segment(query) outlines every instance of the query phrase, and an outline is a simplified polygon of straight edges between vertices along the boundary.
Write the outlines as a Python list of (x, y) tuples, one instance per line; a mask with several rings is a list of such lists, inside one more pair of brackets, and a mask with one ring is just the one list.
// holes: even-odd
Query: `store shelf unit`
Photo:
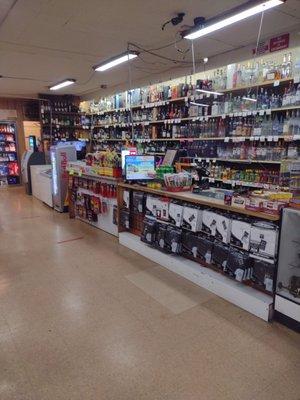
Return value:
[(40, 102), (40, 119), (42, 131), (42, 140), (50, 145), (58, 141), (82, 140), (89, 141), (90, 139), (89, 125), (86, 121), (84, 114), (80, 112), (79, 107), (80, 100), (79, 97), (68, 95), (59, 96), (39, 94)]
[(17, 129), (15, 121), (0, 121), (0, 187), (8, 185), (13, 185), (20, 184), (20, 175), (19, 158), (17, 140)]
[[(247, 257), (253, 257), (249, 250), (243, 250), (229, 243), (225, 245), (217, 239), (202, 231), (192, 231), (184, 225), (177, 225), (177, 228), (169, 217), (164, 220), (151, 216), (145, 217), (145, 210), (139, 215), (135, 210), (136, 205), (133, 199), (133, 193), (139, 192), (146, 196), (153, 196), (165, 202), (172, 202), (181, 206), (195, 207), (204, 210), (211, 210), (227, 218), (246, 221), (250, 224), (259, 221), (265, 221), (271, 224), (277, 231), (280, 219), (280, 215), (272, 215), (265, 213), (252, 211), (226, 205), (221, 201), (188, 192), (174, 193), (131, 184), (118, 183), (118, 192), (119, 232), (119, 242), (140, 254), (205, 288), (246, 310), (265, 320), (270, 318), (271, 307), (273, 303), (273, 286), (267, 290), (261, 285), (249, 278), (238, 281), (213, 262), (202, 258), (190, 256), (181, 251), (177, 254), (173, 254), (171, 250), (159, 250), (159, 238), (155, 245), (144, 244), (141, 239), (145, 231), (144, 221), (154, 220), (159, 225), (178, 229), (184, 235), (185, 233), (211, 240), (215, 246), (220, 245), (225, 247), (231, 252), (235, 251), (247, 253)], [(262, 261), (270, 264), (275, 277), (277, 253), (273, 260), (267, 259)], [(124, 224), (124, 213), (128, 215), (129, 225)], [(124, 198), (130, 199), (130, 205), (125, 205)], [(143, 202), (149, 202), (144, 197)]]

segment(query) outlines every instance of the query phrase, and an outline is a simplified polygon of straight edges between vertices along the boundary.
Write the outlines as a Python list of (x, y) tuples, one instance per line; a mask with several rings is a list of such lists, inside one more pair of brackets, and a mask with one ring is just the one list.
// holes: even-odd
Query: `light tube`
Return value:
[(253, 7), (249, 8), (244, 11), (238, 13), (224, 19), (220, 21), (207, 26), (201, 28), (184, 36), (184, 38), (192, 40), (206, 35), (210, 33), (228, 26), (262, 12), (277, 6), (283, 4), (285, 0), (269, 0)]
[(257, 102), (257, 100), (253, 98), (247, 97), (242, 97), (242, 99), (248, 101)]
[(130, 52), (125, 53), (107, 61), (106, 62), (101, 64), (94, 67), (93, 67), (95, 71), (99, 71), (102, 72), (114, 67), (120, 64), (135, 58), (139, 55), (135, 52), (130, 51)]
[(67, 79), (50, 87), (48, 88), (51, 90), (58, 90), (67, 86), (74, 84), (76, 81), (73, 79)]
[(204, 107), (209, 107), (209, 105), (208, 104), (193, 102), (191, 100), (190, 104), (193, 105)]
[(219, 95), (223, 95), (223, 93), (211, 91), (202, 89), (196, 89), (197, 92), (206, 93), (206, 94)]

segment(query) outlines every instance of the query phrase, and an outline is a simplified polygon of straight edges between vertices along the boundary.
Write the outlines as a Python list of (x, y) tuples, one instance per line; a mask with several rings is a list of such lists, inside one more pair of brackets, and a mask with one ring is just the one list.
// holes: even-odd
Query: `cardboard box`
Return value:
[(183, 219), (183, 206), (179, 204), (171, 202), (169, 206), (169, 218), (172, 224), (176, 225), (177, 227), (181, 227)]
[(217, 235), (216, 234), (217, 224), (218, 214), (215, 213), (215, 212), (207, 210), (204, 210), (202, 216), (202, 231), (213, 236)]
[(269, 214), (275, 215), (279, 215), (281, 211), (281, 209), (287, 205), (287, 203), (286, 202), (276, 201), (264, 200), (262, 203), (262, 211)]
[(275, 225), (262, 222), (260, 223), (256, 223), (251, 226), (250, 237), (250, 252), (255, 255), (258, 255), (264, 257), (270, 258), (274, 258), (276, 254), (277, 250), (278, 236), (278, 229)]
[(250, 244), (250, 238), (251, 224), (247, 222), (239, 220), (232, 220), (231, 227), (230, 243), (235, 246), (239, 247), (245, 250), (249, 250)]
[(216, 238), (224, 243), (229, 243), (230, 239), (231, 227), (231, 219), (221, 214), (216, 214), (217, 218), (216, 235), (215, 233)]
[(157, 198), (153, 196), (149, 195), (147, 195), (146, 200), (146, 214), (151, 216), (156, 217), (156, 200)]
[(246, 198), (241, 196), (233, 196), (231, 202), (231, 206), (233, 207), (240, 208), (244, 209), (246, 205)]
[(128, 190), (124, 190), (123, 193), (123, 204), (125, 208), (129, 209), (130, 205), (130, 192)]
[(260, 212), (262, 211), (262, 207), (263, 199), (258, 197), (250, 197), (246, 198), (245, 208), (249, 210), (254, 211)]
[(170, 202), (169, 199), (163, 198), (156, 198), (154, 204), (155, 209), (156, 207), (156, 215), (157, 219), (165, 221), (169, 221), (169, 206)]
[(189, 206), (184, 206), (183, 209), (183, 220), (182, 225), (187, 229), (189, 229), (194, 232), (197, 232), (201, 230), (202, 222), (202, 212), (203, 211), (198, 208), (193, 207)]

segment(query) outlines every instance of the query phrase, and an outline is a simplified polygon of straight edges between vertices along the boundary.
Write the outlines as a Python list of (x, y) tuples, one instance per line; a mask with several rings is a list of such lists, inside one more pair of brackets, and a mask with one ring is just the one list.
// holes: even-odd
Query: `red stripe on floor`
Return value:
[(58, 241), (57, 243), (60, 244), (69, 242), (83, 239), (83, 237), (76, 237), (78, 238), (67, 239), (69, 240)]

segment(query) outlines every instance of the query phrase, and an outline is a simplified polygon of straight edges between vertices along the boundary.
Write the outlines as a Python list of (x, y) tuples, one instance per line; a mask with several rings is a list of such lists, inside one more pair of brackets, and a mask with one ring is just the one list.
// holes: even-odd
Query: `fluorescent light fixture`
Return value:
[(249, 97), (244, 96), (243, 98), (242, 96), (242, 99), (248, 101), (257, 102), (257, 99), (256, 99)]
[(206, 93), (204, 94), (218, 95), (216, 96), (220, 95), (223, 95), (223, 93), (212, 91), (201, 89), (196, 89), (197, 92)]
[(203, 27), (199, 29), (184, 36), (184, 38), (192, 40), (206, 35), (210, 33), (223, 28), (231, 25), (237, 22), (245, 19), (282, 4), (286, 1), (284, 0), (269, 0), (247, 9), (241, 12), (239, 12), (229, 17), (223, 19), (219, 21)]
[(63, 81), (54, 85), (49, 87), (50, 90), (58, 90), (67, 86), (74, 84), (76, 81), (73, 79), (67, 79)]
[(130, 51), (125, 53), (124, 53), (113, 58), (99, 65), (93, 67), (95, 71), (100, 71), (102, 72), (114, 67), (120, 64), (135, 58), (139, 55), (138, 54), (137, 52)]
[(208, 104), (193, 102), (191, 100), (190, 104), (193, 105), (204, 107), (209, 107), (209, 105)]

